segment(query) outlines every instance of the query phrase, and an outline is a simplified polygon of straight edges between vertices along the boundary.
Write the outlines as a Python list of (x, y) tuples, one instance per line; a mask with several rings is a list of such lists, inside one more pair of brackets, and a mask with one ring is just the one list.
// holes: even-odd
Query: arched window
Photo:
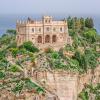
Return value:
[(52, 42), (56, 42), (57, 40), (57, 39), (56, 35), (53, 35), (52, 38)]
[(45, 37), (45, 43), (50, 43), (50, 37), (51, 36), (47, 35)]
[(38, 43), (42, 43), (42, 36), (38, 36), (38, 40), (37, 38)]

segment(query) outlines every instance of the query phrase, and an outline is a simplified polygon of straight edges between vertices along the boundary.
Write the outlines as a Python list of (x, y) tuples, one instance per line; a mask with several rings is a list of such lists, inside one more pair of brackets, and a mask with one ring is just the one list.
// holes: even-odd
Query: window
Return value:
[(61, 33), (62, 31), (62, 26), (60, 29)]
[(39, 28), (39, 32), (41, 32), (41, 28)]
[(57, 41), (57, 39), (56, 35), (53, 35), (52, 37), (52, 41), (53, 43)]
[(18, 31), (19, 33), (19, 29), (18, 27)]
[(42, 36), (38, 36), (38, 40), (37, 38), (38, 43), (42, 43)]
[(45, 29), (48, 31), (50, 31), (50, 28), (48, 27)]
[(32, 28), (32, 32), (34, 33), (34, 28)]
[(45, 20), (45, 23), (47, 23), (47, 20)]
[(50, 43), (50, 37), (51, 36), (47, 35), (45, 37), (45, 43)]

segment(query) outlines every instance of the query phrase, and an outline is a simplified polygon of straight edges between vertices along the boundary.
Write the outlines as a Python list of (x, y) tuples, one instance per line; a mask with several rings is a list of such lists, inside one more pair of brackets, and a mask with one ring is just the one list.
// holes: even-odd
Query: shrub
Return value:
[(65, 48), (66, 51), (74, 51), (74, 47), (70, 45), (66, 45)]
[(0, 79), (4, 78), (5, 76), (6, 75), (2, 72), (0, 72)]
[(11, 48), (10, 50), (12, 54), (13, 57), (16, 57), (18, 53), (19, 49), (18, 51), (18, 48)]
[(33, 52), (39, 52), (39, 49), (34, 46), (32, 42), (28, 41), (29, 42), (26, 42), (21, 46), (27, 50), (27, 51), (35, 53)]
[(19, 72), (20, 70), (16, 65), (12, 65), (11, 67), (10, 65), (9, 71), (14, 72)]
[(12, 48), (16, 48), (17, 47), (17, 43), (16, 42), (12, 42), (14, 43), (9, 44), (7, 48), (7, 49)]
[(53, 60), (54, 59), (58, 59), (59, 57), (59, 53), (57, 52), (53, 52), (52, 55)]
[(90, 29), (86, 31), (85, 31), (83, 35), (87, 40), (88, 41), (90, 41), (92, 43), (96, 41), (96, 30), (94, 29)]

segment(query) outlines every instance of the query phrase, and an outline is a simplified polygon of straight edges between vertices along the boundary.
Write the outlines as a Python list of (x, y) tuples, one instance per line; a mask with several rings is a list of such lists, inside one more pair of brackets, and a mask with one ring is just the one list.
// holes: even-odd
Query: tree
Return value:
[(73, 44), (72, 44), (74, 48), (78, 48), (78, 47), (80, 43), (79, 38), (77, 34), (74, 34), (73, 39)]
[(86, 18), (85, 23), (85, 27), (92, 28), (94, 27), (93, 19), (91, 18)]
[(12, 35), (16, 35), (16, 30), (12, 29), (9, 29), (5, 32)]
[(91, 43), (96, 42), (96, 34), (97, 34), (95, 29), (90, 29), (86, 31), (83, 33), (83, 35), (87, 40), (88, 41)]
[(80, 70), (81, 68), (84, 72), (87, 71), (88, 61), (86, 58), (86, 55), (81, 53), (80, 51), (76, 51), (74, 56), (72, 57), (75, 59), (79, 62)]
[(81, 17), (80, 20), (81, 27), (79, 28), (82, 30), (84, 30), (85, 26), (85, 23), (84, 18)]
[(75, 21), (75, 25), (74, 23), (75, 27), (74, 25), (76, 31), (79, 31), (81, 27), (80, 19), (77, 18)]
[(72, 29), (73, 25), (73, 21), (71, 17), (69, 16), (67, 19), (68, 24), (68, 28), (71, 29)]

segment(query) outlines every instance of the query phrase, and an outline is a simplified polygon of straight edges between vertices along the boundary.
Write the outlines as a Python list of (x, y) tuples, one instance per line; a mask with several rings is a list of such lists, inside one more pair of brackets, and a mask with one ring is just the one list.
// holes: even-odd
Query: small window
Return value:
[(50, 43), (50, 35), (46, 35), (45, 38), (45, 43)]
[(61, 33), (62, 31), (62, 26), (60, 29)]
[(18, 31), (19, 33), (19, 29), (18, 27)]
[(37, 41), (39, 42), (37, 43), (42, 43), (42, 36), (38, 36)]
[(47, 31), (50, 31), (50, 29), (51, 28), (47, 27)]
[(45, 23), (47, 23), (47, 20), (45, 20)]
[(32, 28), (32, 32), (34, 32), (34, 28)]
[(39, 28), (39, 32), (41, 32), (41, 28)]

